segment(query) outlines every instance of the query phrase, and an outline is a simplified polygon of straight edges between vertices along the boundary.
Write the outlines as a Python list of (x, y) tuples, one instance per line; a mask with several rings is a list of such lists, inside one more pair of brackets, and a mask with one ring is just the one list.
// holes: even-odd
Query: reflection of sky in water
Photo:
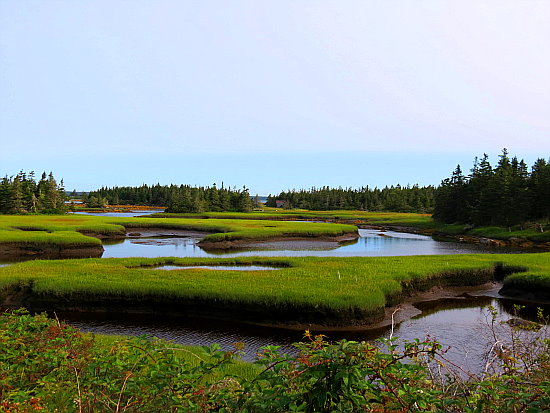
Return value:
[[(337, 246), (331, 243), (321, 242), (316, 246), (316, 242), (293, 241), (273, 242), (265, 244), (265, 249), (260, 243), (257, 247), (239, 250), (208, 252), (196, 245), (197, 238), (165, 238), (127, 239), (119, 243), (104, 245), (105, 250), (103, 258), (118, 257), (160, 257), (164, 256), (187, 257), (227, 257), (250, 256), (321, 256), (325, 257), (378, 256), (430, 255), (493, 252), (505, 252), (501, 249), (490, 249), (478, 245), (436, 241), (428, 236), (389, 231), (383, 232), (372, 230), (359, 229), (360, 237), (355, 243), (347, 245)], [(308, 248), (303, 247), (307, 244)]]
[(164, 212), (164, 210), (150, 210), (144, 211), (136, 210), (132, 212), (108, 212), (104, 213), (92, 212), (74, 212), (74, 214), (83, 215), (99, 216), (110, 217), (134, 217), (152, 214), (155, 213)]

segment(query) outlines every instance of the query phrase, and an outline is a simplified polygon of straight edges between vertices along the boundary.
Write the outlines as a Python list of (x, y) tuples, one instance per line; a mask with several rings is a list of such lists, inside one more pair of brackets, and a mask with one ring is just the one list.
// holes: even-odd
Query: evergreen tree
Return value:
[(66, 211), (64, 203), (65, 199), (65, 194), (63, 186), (63, 180), (58, 186), (51, 172), (48, 178), (44, 172), (39, 183), (35, 183), (34, 172), (27, 174), (21, 170), (18, 174), (9, 178), (6, 176), (0, 182), (0, 213), (7, 214), (17, 214), (46, 212), (53, 213), (62, 213)]
[(451, 178), (443, 180), (437, 192), (436, 199), (436, 206), (434, 210), (434, 218), (446, 222), (464, 222), (467, 213), (466, 202), (465, 179), (459, 164), (454, 171)]
[[(524, 161), (514, 157), (510, 159), (507, 149), (503, 149), (496, 167), (492, 169), (486, 153), (478, 164), (476, 157), (470, 177), (465, 178), (461, 177), (458, 170), (454, 171), (452, 177), (444, 180), (436, 193), (434, 218), (443, 222), (450, 223), (456, 222), (477, 225), (486, 225), (511, 226), (525, 223), (528, 220), (548, 220), (550, 216), (550, 165), (543, 159), (537, 160), (530, 174)], [(458, 188), (462, 188), (459, 192), (455, 192)]]
[(550, 219), (550, 160), (548, 163), (544, 158), (539, 158), (532, 167), (532, 171), (528, 181), (528, 192), (532, 201), (529, 211), (529, 217), (532, 219)]

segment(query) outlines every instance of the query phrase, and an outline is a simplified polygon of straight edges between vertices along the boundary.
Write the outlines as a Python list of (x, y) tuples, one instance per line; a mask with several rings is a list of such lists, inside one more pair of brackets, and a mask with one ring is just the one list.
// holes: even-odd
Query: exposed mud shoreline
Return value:
[(0, 245), (0, 259), (11, 260), (9, 259), (31, 258), (55, 259), (66, 258), (100, 258), (104, 251), (103, 246), (91, 246), (87, 245), (83, 246), (65, 246), (42, 244), (44, 245), (35, 245), (16, 243), (4, 243)]
[(431, 230), (413, 227), (384, 225), (357, 224), (358, 227), (364, 229), (389, 230), (399, 232), (411, 233), (431, 236), (440, 238), (444, 240), (462, 243), (477, 244), (493, 247), (503, 247), (523, 249), (533, 249), (550, 250), (550, 242), (536, 242), (522, 238), (511, 238), (507, 240), (497, 239), (480, 236), (465, 234), (461, 234), (453, 235)]
[(420, 304), (448, 298), (460, 298), (472, 294), (477, 296), (484, 295), (495, 297), (499, 296), (499, 291), (502, 287), (502, 283), (492, 282), (488, 282), (483, 284), (475, 286), (435, 286), (425, 291), (418, 291), (407, 295), (399, 304), (391, 306), (385, 308), (383, 316), (380, 320), (375, 321), (369, 320), (364, 320), (364, 322), (341, 326), (329, 326), (319, 323), (297, 324), (265, 324), (255, 323), (260, 326), (281, 328), (299, 331), (308, 330), (327, 332), (361, 331), (382, 329), (393, 325), (395, 326), (416, 316), (422, 314), (422, 310), (416, 307)]
[[(420, 308), (424, 304), (450, 298), (458, 300), (476, 296), (507, 298), (499, 294), (502, 287), (501, 283), (491, 281), (477, 286), (435, 286), (425, 291), (418, 291), (406, 295), (400, 303), (387, 307), (377, 316), (331, 326), (325, 322), (315, 322), (313, 318), (308, 322), (287, 320), (263, 322), (247, 316), (252, 313), (261, 314), (266, 312), (256, 306), (245, 308), (241, 305), (237, 308), (227, 303), (213, 312), (212, 302), (200, 300), (178, 304), (160, 300), (155, 300), (151, 297), (133, 302), (118, 298), (81, 297), (77, 299), (33, 297), (31, 291), (32, 285), (14, 287), (9, 291), (4, 291), (1, 297), (1, 306), (8, 308), (26, 307), (29, 311), (65, 311), (87, 313), (116, 313), (158, 315), (182, 317), (196, 317), (220, 320), (229, 320), (252, 325), (298, 331), (310, 330), (318, 332), (337, 332), (374, 330), (383, 329), (393, 325), (395, 326), (423, 313)], [(550, 301), (537, 301), (547, 305)], [(317, 320), (321, 317), (320, 313), (316, 315)], [(271, 316), (283, 315), (279, 313)]]

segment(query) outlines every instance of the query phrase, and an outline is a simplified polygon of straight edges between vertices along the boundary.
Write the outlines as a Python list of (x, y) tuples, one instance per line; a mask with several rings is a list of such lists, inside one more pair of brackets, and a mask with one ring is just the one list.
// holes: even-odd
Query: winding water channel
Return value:
[[(164, 230), (139, 230), (127, 239), (104, 243), (103, 258), (116, 257), (228, 257), (251, 256), (324, 256), (328, 257), (381, 256), (521, 252), (470, 244), (437, 241), (428, 236), (370, 229), (360, 229), (358, 241), (345, 245), (323, 241), (283, 241), (254, 243), (238, 250), (209, 252), (196, 245), (203, 235), (199, 233)], [(197, 345), (221, 344), (223, 349), (229, 350), (235, 342), (245, 342), (245, 359), (252, 360), (260, 347), (267, 345), (278, 345), (286, 352), (295, 352), (291, 344), (303, 338), (303, 331), (213, 320), (189, 319), (136, 315), (64, 313), (57, 314), (83, 331), (111, 334), (132, 335), (149, 335), (170, 340), (180, 344)], [(500, 316), (507, 320), (513, 312), (513, 306), (517, 302), (498, 295), (499, 286), (495, 285), (492, 289), (468, 292), (457, 297), (414, 303), (417, 315), (398, 324), (392, 334), (403, 339), (411, 340), (428, 336), (436, 337), (443, 345), (452, 347), (447, 356), (456, 363), (476, 371), (483, 370), (483, 357), (490, 344), (489, 338), (482, 339), (487, 332), (487, 306), (491, 305), (499, 310)], [(391, 335), (389, 326), (375, 329), (353, 329), (334, 331), (312, 331), (326, 334), (331, 339), (370, 340)], [(522, 316), (529, 318), (529, 312), (535, 313), (537, 305), (530, 303), (520, 303), (528, 306)], [(539, 305), (548, 314), (550, 305)]]
[(122, 240), (108, 241), (104, 242), (104, 249), (103, 258), (143, 257), (228, 257), (255, 256), (307, 256), (330, 257), (350, 257), (363, 256), (367, 257), (382, 256), (428, 255), (464, 254), (471, 253), (493, 253), (518, 252), (510, 249), (489, 247), (476, 244), (472, 244), (438, 241), (428, 236), (390, 231), (381, 231), (370, 229), (360, 229), (357, 241), (341, 246), (337, 242), (323, 241), (293, 240), (252, 243), (242, 248), (225, 251), (207, 251), (197, 245), (203, 234), (183, 231), (157, 230), (142, 230), (138, 232), (140, 236), (132, 237)]

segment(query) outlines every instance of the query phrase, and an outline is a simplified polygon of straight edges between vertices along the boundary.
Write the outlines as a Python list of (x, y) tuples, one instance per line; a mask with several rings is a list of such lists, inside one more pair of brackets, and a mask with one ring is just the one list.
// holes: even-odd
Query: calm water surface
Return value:
[(207, 251), (196, 245), (202, 236), (196, 233), (188, 236), (150, 236), (146, 238), (132, 238), (111, 242), (105, 242), (103, 258), (121, 257), (161, 257), (165, 256), (184, 257), (229, 257), (252, 256), (309, 256), (332, 257), (379, 256), (434, 255), (478, 253), (501, 253), (514, 251), (502, 248), (494, 248), (473, 244), (437, 241), (428, 236), (390, 231), (382, 231), (367, 229), (360, 229), (358, 241), (347, 245), (339, 245), (335, 242), (293, 240), (287, 241), (264, 242), (248, 246), (244, 249), (235, 249), (224, 251)]
[(108, 212), (104, 213), (92, 212), (73, 212), (73, 214), (82, 215), (102, 216), (113, 217), (134, 217), (164, 212), (164, 209), (158, 210), (137, 210), (130, 212)]

